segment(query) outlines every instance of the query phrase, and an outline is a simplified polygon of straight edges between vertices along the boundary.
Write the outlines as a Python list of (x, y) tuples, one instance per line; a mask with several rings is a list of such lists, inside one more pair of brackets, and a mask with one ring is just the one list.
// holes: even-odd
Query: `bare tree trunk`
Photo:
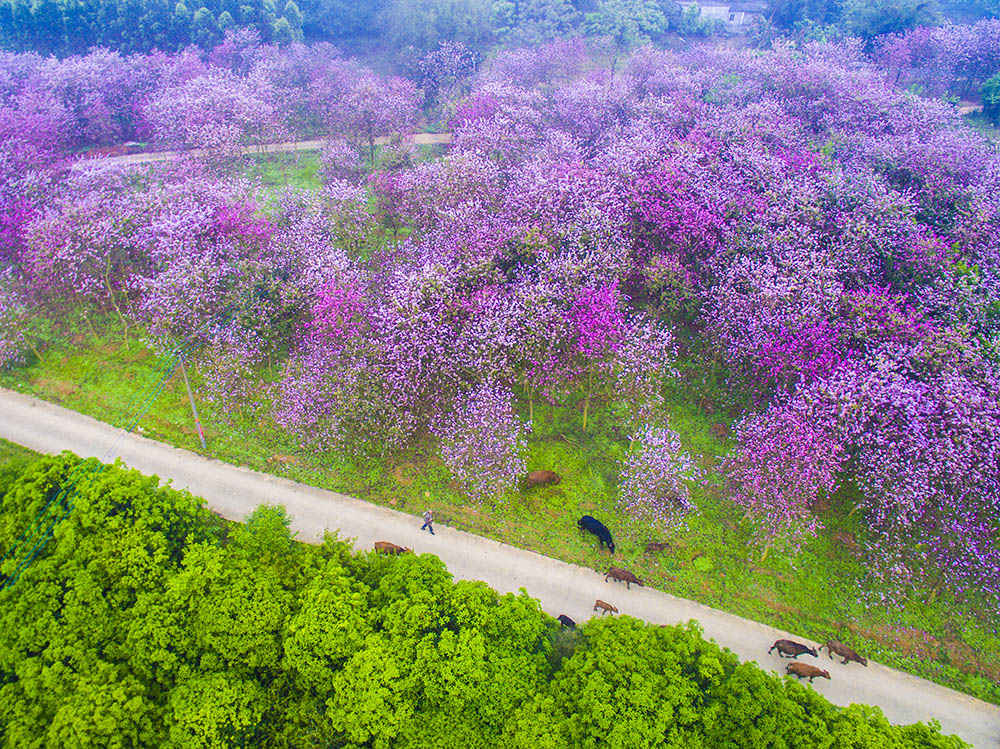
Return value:
[(116, 311), (123, 325), (124, 333), (124, 342), (126, 350), (129, 350), (128, 333), (128, 325), (127, 320), (120, 307), (117, 301), (115, 293), (110, 280), (110, 265), (111, 261), (109, 256), (106, 265), (104, 277), (105, 282), (112, 304)]
[(99, 338), (95, 330), (86, 313), (81, 308), (80, 313), (83, 318), (95, 341)]
[(207, 449), (206, 441), (203, 432), (198, 412), (195, 403), (183, 359), (180, 359), (180, 367), (189, 400), (192, 410), (202, 449)]
[(774, 537), (770, 536), (767, 541), (763, 550), (763, 552), (760, 558), (760, 562), (764, 562), (768, 555), (773, 543)]
[(44, 360), (41, 353), (29, 336), (26, 336), (25, 339), (29, 347), (39, 361), (40, 362)]

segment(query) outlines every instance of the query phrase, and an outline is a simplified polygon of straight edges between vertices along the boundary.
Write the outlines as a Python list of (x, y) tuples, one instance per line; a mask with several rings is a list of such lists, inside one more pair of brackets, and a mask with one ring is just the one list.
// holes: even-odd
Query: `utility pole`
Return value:
[(199, 437), (202, 449), (207, 449), (206, 441), (203, 432), (201, 424), (189, 382), (183, 358), (179, 360), (182, 375), (188, 395)]

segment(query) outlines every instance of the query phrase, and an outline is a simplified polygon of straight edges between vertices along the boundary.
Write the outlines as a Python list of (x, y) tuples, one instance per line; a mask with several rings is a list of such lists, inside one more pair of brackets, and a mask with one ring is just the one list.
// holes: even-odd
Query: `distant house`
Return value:
[(692, 6), (698, 6), (700, 10), (700, 18), (708, 20), (716, 20), (721, 22), (730, 33), (743, 33), (751, 26), (756, 19), (764, 17), (767, 9), (767, 2), (762, 0), (742, 2), (721, 2), (717, 0), (705, 0), (699, 3), (692, 0), (678, 0), (678, 4), (683, 11)]

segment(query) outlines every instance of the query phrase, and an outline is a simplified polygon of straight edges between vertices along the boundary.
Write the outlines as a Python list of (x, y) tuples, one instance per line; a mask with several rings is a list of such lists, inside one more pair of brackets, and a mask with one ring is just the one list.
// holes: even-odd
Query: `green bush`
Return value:
[(992, 122), (996, 124), (1000, 119), (1000, 72), (988, 79), (982, 84), (981, 91), (981, 96), (984, 114), (988, 116)]

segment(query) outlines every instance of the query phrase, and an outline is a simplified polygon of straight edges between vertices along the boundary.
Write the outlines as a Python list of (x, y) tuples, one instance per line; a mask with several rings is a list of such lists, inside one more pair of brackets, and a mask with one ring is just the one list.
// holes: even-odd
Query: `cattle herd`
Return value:
[[(769, 654), (777, 649), (779, 657), (787, 657), (793, 659), (805, 654), (818, 658), (818, 651), (826, 647), (830, 660), (834, 654), (843, 658), (842, 666), (852, 661), (867, 667), (868, 660), (849, 647), (840, 642), (831, 640), (816, 648), (787, 639), (778, 639), (768, 651)], [(795, 676), (800, 679), (808, 678), (811, 684), (814, 678), (831, 678), (829, 671), (796, 661), (786, 666), (786, 673)]]
[[(786, 667), (786, 673), (799, 679), (808, 678), (811, 684), (815, 678), (831, 679), (829, 671), (795, 660), (798, 656), (806, 654), (819, 658), (819, 650), (826, 648), (830, 660), (835, 655), (843, 658), (842, 665), (853, 661), (867, 667), (868, 660), (849, 647), (837, 641), (831, 640), (817, 647), (813, 647), (787, 639), (778, 639), (768, 651), (768, 655), (776, 650), (779, 657), (793, 659)], [(583, 515), (577, 522), (578, 528), (597, 537), (601, 550), (606, 546), (611, 553), (615, 553), (615, 545), (610, 532), (604, 524), (590, 515)], [(629, 591), (632, 583), (643, 587), (643, 582), (634, 574), (626, 569), (611, 566), (605, 576), (605, 583), (611, 579), (624, 583)], [(559, 484), (560, 476), (552, 471), (535, 471), (528, 474), (527, 483), (528, 487), (549, 484)], [(411, 549), (386, 541), (376, 541), (374, 547), (377, 552), (393, 555), (412, 553)], [(618, 607), (597, 598), (592, 611), (601, 610), (601, 614), (619, 613)], [(577, 624), (568, 615), (560, 614), (556, 619), (564, 628), (575, 629)], [(666, 543), (651, 542), (646, 545), (647, 552), (661, 551), (666, 548)]]

